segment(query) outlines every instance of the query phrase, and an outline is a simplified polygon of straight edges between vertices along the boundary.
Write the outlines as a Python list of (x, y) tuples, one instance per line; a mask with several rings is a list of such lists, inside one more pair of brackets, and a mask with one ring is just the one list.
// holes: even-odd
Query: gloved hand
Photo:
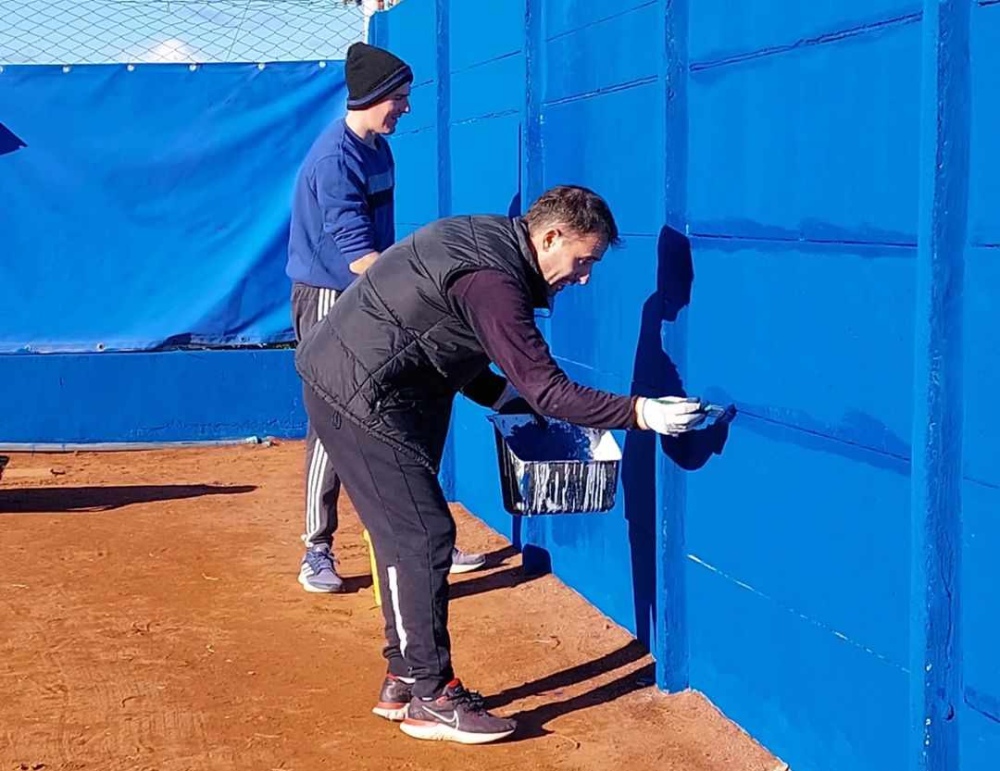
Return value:
[(675, 436), (685, 433), (694, 429), (706, 420), (708, 416), (700, 399), (692, 397), (685, 398), (668, 396), (657, 398), (647, 398), (642, 401), (640, 408), (641, 419), (647, 428), (661, 434)]

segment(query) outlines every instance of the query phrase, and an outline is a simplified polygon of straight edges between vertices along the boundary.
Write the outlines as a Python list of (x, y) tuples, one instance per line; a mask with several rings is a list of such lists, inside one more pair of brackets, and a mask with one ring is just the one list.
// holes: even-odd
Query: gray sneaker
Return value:
[(409, 704), (405, 718), (400, 726), (402, 731), (411, 737), (427, 740), (452, 741), (464, 744), (484, 744), (507, 738), (517, 729), (515, 720), (495, 716), (486, 711), (481, 695), (465, 689), (457, 679), (450, 682), (438, 697), (428, 700), (413, 698)]
[(387, 673), (380, 691), (377, 704), (373, 709), (373, 713), (391, 721), (398, 722), (405, 719), (408, 706), (412, 698), (413, 679), (404, 678)]
[(452, 565), (450, 569), (450, 574), (460, 574), (470, 572), (482, 568), (486, 563), (486, 559), (485, 555), (476, 553), (467, 553), (463, 552), (457, 548), (453, 548), (452, 557)]
[(307, 550), (300, 565), (299, 582), (307, 592), (320, 593), (335, 593), (343, 591), (343, 579), (337, 574), (329, 547), (325, 545), (313, 547)]

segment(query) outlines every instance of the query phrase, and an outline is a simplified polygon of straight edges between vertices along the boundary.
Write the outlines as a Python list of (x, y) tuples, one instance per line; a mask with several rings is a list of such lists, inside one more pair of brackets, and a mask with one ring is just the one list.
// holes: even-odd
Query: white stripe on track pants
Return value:
[[(303, 540), (307, 548), (319, 545), (331, 545), (337, 526), (337, 505), (341, 484), (330, 463), (328, 455), (310, 423), (307, 428), (305, 468), (305, 511)], [(338, 294), (336, 290), (295, 283), (292, 290), (291, 305), (296, 340), (300, 341), (307, 331), (326, 316), (337, 299)]]

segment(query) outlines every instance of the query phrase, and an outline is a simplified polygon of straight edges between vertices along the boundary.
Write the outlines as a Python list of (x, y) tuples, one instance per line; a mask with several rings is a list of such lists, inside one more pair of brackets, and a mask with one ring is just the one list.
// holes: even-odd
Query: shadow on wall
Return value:
[(509, 205), (507, 215), (512, 218), (517, 217), (521, 215), (521, 194), (519, 190), (513, 196)]
[(25, 142), (12, 131), (5, 126), (4, 124), (0, 123), (0, 155), (9, 154), (27, 146)]
[[(624, 514), (627, 521), (633, 577), (633, 594), (637, 639), (648, 648), (652, 643), (653, 621), (656, 617), (657, 473), (657, 446), (680, 470), (695, 471), (703, 467), (714, 454), (721, 454), (728, 438), (728, 424), (720, 423), (679, 437), (660, 437), (645, 431), (626, 431), (621, 469)], [(660, 232), (657, 244), (657, 280), (655, 289), (642, 306), (640, 329), (633, 365), (632, 394), (651, 397), (688, 395), (675, 365), (663, 347), (662, 328), (664, 323), (674, 323), (691, 300), (694, 274), (690, 240), (680, 232), (664, 226)], [(522, 563), (525, 577), (551, 572), (551, 559), (547, 549), (525, 542), (522, 517), (514, 517), (512, 543), (523, 555)], [(683, 539), (683, 504), (682, 500), (664, 512), (665, 526), (669, 533)]]
[[(647, 646), (652, 644), (652, 627), (656, 614), (657, 444), (679, 469), (694, 471), (704, 466), (713, 454), (721, 454), (728, 437), (728, 425), (720, 424), (679, 437), (659, 437), (649, 432), (629, 431), (625, 438), (621, 471), (624, 512), (628, 527), (633, 576), (633, 593), (636, 623), (636, 637)], [(690, 239), (665, 225), (660, 231), (657, 247), (657, 286), (643, 306), (639, 336), (633, 366), (632, 393), (649, 397), (687, 395), (678, 370), (663, 346), (661, 331), (663, 323), (674, 323), (691, 299), (694, 276)], [(680, 530), (669, 523), (682, 523), (683, 511), (665, 512), (670, 533)]]

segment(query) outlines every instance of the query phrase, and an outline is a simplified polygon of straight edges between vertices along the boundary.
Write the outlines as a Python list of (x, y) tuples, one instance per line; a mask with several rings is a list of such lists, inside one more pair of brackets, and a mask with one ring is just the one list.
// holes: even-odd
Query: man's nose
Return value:
[(589, 271), (588, 273), (581, 276), (578, 282), (581, 285), (585, 285), (588, 283), (590, 276)]

